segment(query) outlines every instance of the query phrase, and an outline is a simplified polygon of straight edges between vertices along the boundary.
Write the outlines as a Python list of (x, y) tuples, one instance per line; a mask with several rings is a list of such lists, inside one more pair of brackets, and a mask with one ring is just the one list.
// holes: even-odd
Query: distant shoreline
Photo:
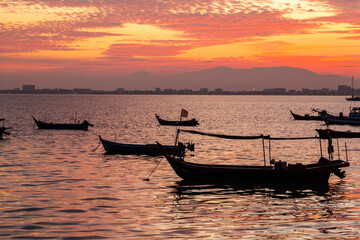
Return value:
[(197, 96), (201, 95), (208, 96), (212, 96), (225, 95), (232, 96), (236, 95), (241, 96), (351, 96), (351, 94), (341, 94), (333, 93), (335, 94), (325, 93), (312, 93), (308, 94), (300, 93), (299, 94), (295, 93), (286, 93), (282, 94), (272, 93), (255, 92), (243, 93), (233, 92), (211, 93), (154, 93), (152, 92), (150, 93), (138, 91), (123, 93), (116, 93), (112, 92), (108, 93), (60, 93), (38, 92), (1, 92), (0, 90), (0, 94), (4, 95), (8, 94), (9, 95), (192, 95)]

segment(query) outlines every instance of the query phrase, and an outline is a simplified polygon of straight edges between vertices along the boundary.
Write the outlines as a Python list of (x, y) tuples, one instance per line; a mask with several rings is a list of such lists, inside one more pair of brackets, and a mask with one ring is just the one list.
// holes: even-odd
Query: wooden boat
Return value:
[(320, 121), (324, 119), (323, 116), (319, 115), (320, 116), (311, 116), (308, 114), (303, 115), (299, 115), (294, 113), (290, 110), (291, 113), (295, 120), (308, 120), (313, 121), (311, 120)]
[(5, 127), (4, 124), (5, 119), (3, 117), (1, 120), (0, 118), (0, 123), (2, 120), (3, 124), (0, 128), (0, 139), (3, 139), (3, 135), (6, 134), (6, 135), (10, 135), (10, 132), (6, 131), (12, 128), (8, 127)]
[(360, 138), (360, 132), (342, 131), (337, 131), (329, 129), (316, 129), (316, 130), (319, 134), (320, 138), (324, 139), (328, 139), (328, 138), (330, 134), (331, 138)]
[(87, 120), (85, 120), (81, 123), (70, 123), (66, 124), (58, 123), (49, 123), (37, 120), (34, 116), (31, 115), (34, 121), (39, 129), (47, 129), (66, 130), (82, 130), (87, 131), (89, 126), (93, 127), (94, 125), (89, 123)]
[[(344, 171), (341, 171), (340, 168), (349, 166), (349, 163), (341, 160), (330, 161), (322, 157), (320, 159), (318, 163), (302, 165), (304, 164), (287, 164), (284, 162), (278, 162), (273, 165), (275, 166), (259, 166), (237, 165), (221, 165), (201, 164), (183, 161), (184, 159), (168, 155), (165, 151), (163, 154), (177, 175), (181, 178), (188, 181), (197, 181), (215, 183), (229, 182), (233, 183), (240, 182), (253, 182), (266, 183), (270, 182), (287, 183), (292, 182), (296, 183), (307, 182), (317, 182), (321, 183), (328, 182), (331, 173), (335, 173), (341, 178), (345, 177)], [(161, 149), (161, 144), (158, 145)]]
[(197, 126), (199, 124), (197, 120), (194, 118), (190, 120), (186, 120), (174, 121), (165, 120), (161, 118), (156, 114), (155, 113), (156, 118), (158, 121), (160, 125), (180, 126)]
[[(162, 153), (158, 147), (157, 144), (129, 144), (113, 142), (108, 140), (102, 139), (100, 135), (99, 137), (101, 142), (107, 154), (119, 154), (140, 155), (145, 154), (143, 155), (157, 156), (162, 154)], [(189, 144), (186, 146), (181, 143), (180, 143), (176, 146), (164, 146), (164, 148), (167, 154), (175, 155), (178, 156), (182, 156), (185, 154), (185, 150), (188, 148), (189, 149), (193, 151), (193, 148), (191, 149), (191, 145)]]
[(351, 108), (348, 116), (344, 116), (342, 112), (340, 112), (338, 116), (331, 114), (327, 113), (327, 111), (323, 110), (321, 110), (313, 109), (313, 111), (318, 113), (318, 116), (311, 116), (307, 114), (304, 115), (304, 116), (293, 113), (290, 109), (290, 111), (295, 120), (322, 120), (326, 122), (328, 124), (349, 125), (360, 125), (360, 108), (358, 107), (353, 107), (355, 108)]
[(356, 126), (360, 126), (360, 119), (341, 118), (325, 118), (324, 120), (327, 125), (347, 125)]
[(358, 96), (354, 97), (356, 96), (353, 96), (345, 99), (348, 101), (360, 101), (360, 97)]
[[(269, 182), (284, 183), (293, 182), (297, 184), (302, 183), (328, 183), (329, 175), (333, 173), (341, 178), (345, 177), (345, 172), (340, 170), (340, 168), (349, 166), (348, 161), (334, 160), (333, 155), (334, 149), (331, 137), (328, 138), (328, 148), (329, 160), (322, 156), (322, 149), (320, 140), (320, 147), (321, 157), (317, 163), (309, 164), (303, 164), (299, 163), (293, 164), (287, 164), (286, 162), (276, 161), (271, 158), (270, 140), (287, 140), (314, 139), (318, 137), (290, 138), (272, 138), (268, 136), (261, 135), (257, 136), (238, 136), (218, 134), (207, 133), (190, 130), (180, 130), (183, 132), (221, 138), (232, 139), (262, 139), (264, 160), (264, 166), (248, 165), (215, 165), (186, 162), (183, 157), (175, 157), (168, 154), (163, 150), (162, 152), (177, 175), (183, 179), (189, 181), (198, 181), (215, 183), (220, 182), (230, 182), (228, 183), (245, 182), (267, 183)], [(265, 139), (269, 140), (269, 152), (270, 166), (266, 166), (266, 158), (264, 142)], [(158, 143), (160, 149), (164, 148)]]

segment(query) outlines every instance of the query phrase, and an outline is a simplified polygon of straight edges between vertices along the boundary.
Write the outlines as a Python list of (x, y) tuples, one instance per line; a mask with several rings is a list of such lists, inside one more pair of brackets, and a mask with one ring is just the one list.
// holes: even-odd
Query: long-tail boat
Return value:
[(360, 119), (341, 118), (325, 118), (324, 120), (327, 125), (347, 125), (356, 126), (360, 126)]
[[(332, 155), (333, 151), (332, 142), (329, 138), (329, 160), (321, 156), (317, 163), (309, 164), (295, 163), (297, 164), (287, 164), (286, 162), (276, 161), (270, 158), (270, 166), (266, 166), (264, 149), (264, 166), (250, 165), (224, 165), (202, 164), (184, 161), (184, 158), (169, 155), (163, 150), (162, 152), (177, 175), (184, 180), (205, 182), (212, 183), (238, 183), (247, 182), (266, 183), (273, 182), (281, 184), (296, 183), (317, 183), (321, 184), (328, 183), (331, 172), (341, 178), (345, 177), (345, 172), (339, 169), (349, 166), (349, 162), (341, 160), (334, 160)], [(259, 138), (263, 139), (263, 145), (265, 139), (271, 140), (270, 136), (234, 136), (200, 133), (202, 132), (182, 130), (183, 131), (198, 134), (221, 137), (239, 139), (255, 139)], [(278, 140), (292, 139), (290, 138), (272, 138)], [(161, 145), (158, 142), (159, 148), (163, 149)], [(295, 139), (302, 139), (300, 138), (292, 138)]]
[(295, 121), (296, 120), (307, 120), (311, 121), (315, 120), (316, 121), (320, 121), (324, 119), (323, 116), (313, 116), (308, 114), (302, 115), (297, 114), (293, 113), (290, 109), (290, 111)]
[(328, 129), (316, 129), (316, 130), (319, 134), (320, 138), (325, 139), (326, 139), (329, 137), (329, 133), (332, 138), (360, 138), (360, 132), (344, 131), (339, 131)]
[[(100, 141), (102, 144), (107, 154), (113, 154), (136, 155), (143, 155), (141, 154), (152, 156), (157, 156), (162, 154), (161, 150), (158, 148), (157, 144), (132, 144), (120, 143), (106, 140), (99, 136)], [(177, 156), (182, 156), (185, 154), (185, 150), (188, 149), (193, 152), (195, 146), (192, 144), (185, 144), (179, 143), (176, 145), (170, 145), (164, 146), (166, 153)]]
[(82, 130), (87, 131), (89, 126), (93, 127), (94, 125), (89, 123), (87, 120), (85, 120), (81, 123), (49, 123), (37, 120), (34, 116), (31, 115), (34, 121), (39, 129), (47, 129), (66, 130)]
[(156, 118), (158, 121), (160, 125), (178, 126), (195, 126), (199, 125), (198, 121), (194, 118), (193, 118), (190, 120), (185, 120), (175, 121), (165, 120), (161, 118), (156, 114), (155, 113)]

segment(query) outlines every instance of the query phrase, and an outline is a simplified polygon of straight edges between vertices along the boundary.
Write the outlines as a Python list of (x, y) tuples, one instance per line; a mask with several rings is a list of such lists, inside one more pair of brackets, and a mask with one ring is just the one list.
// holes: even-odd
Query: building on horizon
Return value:
[(22, 90), (25, 92), (31, 92), (35, 91), (35, 85), (23, 85)]

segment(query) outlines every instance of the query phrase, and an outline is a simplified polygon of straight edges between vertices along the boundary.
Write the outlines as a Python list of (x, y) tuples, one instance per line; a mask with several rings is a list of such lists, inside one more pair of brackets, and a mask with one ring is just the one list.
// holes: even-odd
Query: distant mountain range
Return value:
[(6, 89), (20, 87), (24, 84), (35, 84), (37, 88), (65, 88), (69, 89), (78, 88), (90, 88), (96, 90), (114, 90), (118, 88), (124, 88), (127, 90), (153, 90), (157, 88), (165, 89), (169, 88), (178, 89), (191, 89), (195, 91), (201, 88), (207, 88), (211, 91), (217, 88), (231, 91), (254, 90), (262, 90), (266, 88), (281, 88), (301, 90), (302, 88), (319, 89), (326, 88), (337, 89), (338, 85), (351, 85), (351, 79), (347, 77), (336, 75), (321, 75), (304, 69), (288, 67), (261, 67), (246, 69), (237, 69), (225, 67), (217, 67), (201, 71), (189, 72), (166, 76), (156, 75), (141, 71), (128, 75), (108, 77), (103, 72), (89, 74), (66, 72), (56, 72), (25, 74), (20, 72), (12, 75), (0, 74), (0, 89)]
[(319, 89), (326, 88), (337, 89), (338, 85), (351, 85), (351, 80), (347, 77), (336, 75), (321, 75), (301, 68), (283, 67), (262, 67), (246, 69), (236, 69), (225, 67), (218, 67), (210, 69), (194, 72), (189, 72), (163, 77), (144, 72), (139, 72), (114, 79), (109, 84), (114, 85), (114, 88), (123, 88), (131, 90), (135, 89), (142, 90), (153, 90), (157, 87), (164, 89), (166, 88), (199, 90), (201, 88), (207, 88), (211, 90), (218, 88), (225, 90), (237, 91), (254, 89), (258, 90), (262, 90), (266, 88), (281, 88), (301, 90), (302, 88)]

